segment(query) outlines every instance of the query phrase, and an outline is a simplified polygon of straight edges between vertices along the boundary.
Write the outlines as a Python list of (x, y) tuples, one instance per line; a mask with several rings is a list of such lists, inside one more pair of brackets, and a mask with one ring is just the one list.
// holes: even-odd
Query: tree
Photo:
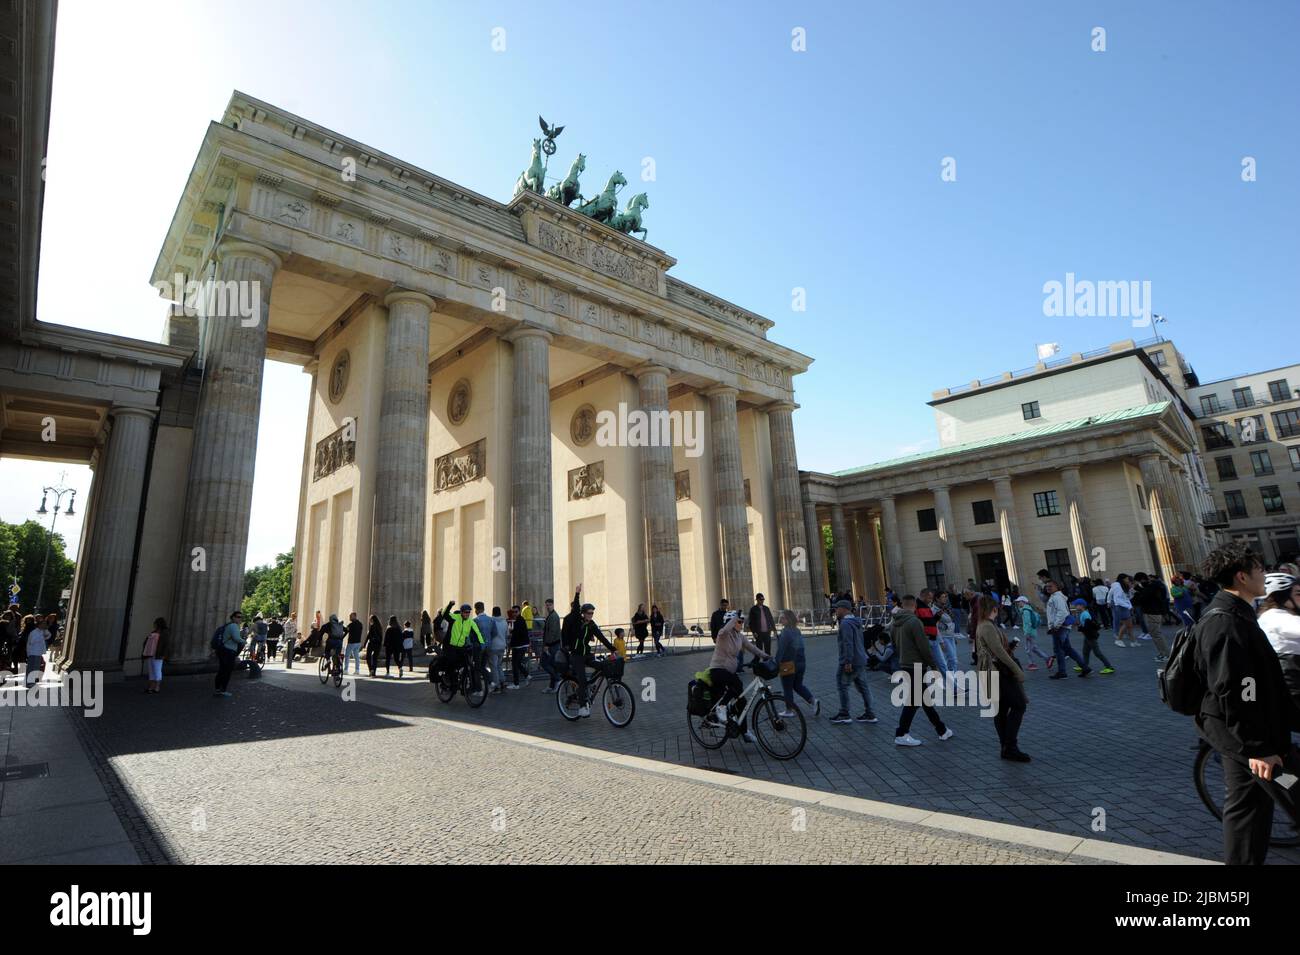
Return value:
[(241, 608), (246, 620), (251, 620), (258, 612), (265, 616), (286, 616), (289, 610), (294, 553), (292, 548), (289, 552), (278, 554), (274, 565), (263, 565), (246, 570), (244, 580), (244, 598)]
[(835, 586), (838, 582), (834, 557), (833, 535), (830, 525), (822, 525), (821, 529), (822, 533), (822, 541), (827, 569), (828, 580), (833, 581), (832, 586)]
[[(50, 543), (49, 556), (43, 589), (41, 585), (41, 573), (46, 555), (48, 529), (35, 521), (29, 520), (17, 525), (0, 521), (0, 582), (5, 587), (4, 594), (8, 598), (8, 587), (16, 578), (21, 588), (17, 601), (24, 610), (49, 610), (58, 606), (62, 591), (70, 586), (76, 564), (66, 557), (64, 540), (61, 534), (55, 533)], [(33, 607), (41, 590), (41, 608)]]

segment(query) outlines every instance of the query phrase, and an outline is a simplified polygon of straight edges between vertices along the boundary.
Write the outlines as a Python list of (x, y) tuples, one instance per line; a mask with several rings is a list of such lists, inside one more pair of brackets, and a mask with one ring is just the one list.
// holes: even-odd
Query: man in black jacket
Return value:
[(578, 685), (580, 709), (579, 716), (586, 717), (590, 715), (587, 690), (587, 666), (596, 663), (590, 651), (590, 641), (595, 638), (612, 654), (616, 653), (614, 645), (607, 640), (594, 620), (594, 607), (591, 603), (579, 604), (582, 585), (578, 584), (569, 612), (562, 622), (562, 644), (567, 656), (569, 667)]
[(755, 603), (748, 612), (746, 627), (753, 636), (753, 642), (766, 653), (772, 653), (771, 639), (774, 628), (774, 620), (771, 610), (766, 606), (764, 596), (761, 592), (755, 595)]
[[(1196, 722), (1201, 737), (1222, 756), (1226, 792), (1223, 807), (1225, 864), (1263, 864), (1267, 852), (1274, 808), (1270, 790), (1277, 786), (1272, 780), (1285, 771), (1298, 771), (1289, 731), (1300, 728), (1300, 715), (1288, 692), (1277, 655), (1257, 623), (1252, 600), (1264, 594), (1264, 567), (1261, 558), (1243, 544), (1233, 543), (1212, 551), (1205, 561), (1202, 572), (1220, 586), (1195, 631), (1196, 661), (1205, 678), (1206, 690)], [(1295, 795), (1277, 789), (1282, 799), (1295, 799)]]

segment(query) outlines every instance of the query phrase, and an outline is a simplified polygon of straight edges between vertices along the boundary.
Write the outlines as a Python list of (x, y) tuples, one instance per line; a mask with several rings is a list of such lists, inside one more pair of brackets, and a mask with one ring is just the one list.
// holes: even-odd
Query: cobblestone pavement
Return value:
[[(860, 815), (609, 763), (488, 736), (421, 716), (402, 715), (382, 701), (379, 683), (361, 682), (358, 702), (343, 702), (335, 689), (322, 687), (311, 672), (235, 681), (233, 699), (212, 698), (207, 678), (172, 678), (161, 695), (145, 697), (131, 682), (109, 688), (103, 717), (85, 722), (120, 786), (175, 861), (211, 863), (434, 862), (709, 862), (1054, 864), (1067, 861), (1060, 853)], [(406, 696), (410, 709), (433, 711), (428, 683), (383, 684), (382, 695)], [(497, 719), (511, 708), (541, 716), (543, 697), (531, 693), (497, 704)]]
[[(636, 716), (629, 728), (615, 729), (598, 712), (576, 724), (564, 721), (537, 679), (524, 690), (493, 696), (480, 710), (470, 710), (460, 696), (443, 706), (423, 679), (399, 681), (361, 677), (356, 686), (357, 699), (398, 712), (497, 726), (551, 739), (891, 803), (1211, 859), (1222, 859), (1221, 826), (1198, 800), (1191, 775), (1197, 737), (1191, 720), (1166, 709), (1156, 697), (1152, 646), (1117, 648), (1108, 634), (1102, 650), (1119, 669), (1112, 675), (1050, 682), (1042, 669), (1028, 675), (1029, 704), (1020, 743), (1035, 761), (1020, 765), (1001, 760), (993, 724), (972, 708), (951, 708), (944, 714), (956, 737), (941, 743), (922, 713), (918, 713), (911, 730), (924, 744), (914, 749), (895, 747), (893, 739), (897, 715), (889, 702), (890, 685), (885, 674), (868, 675), (879, 724), (832, 725), (826, 718), (837, 709), (834, 637), (808, 638), (806, 684), (823, 702), (822, 718), (809, 720), (809, 743), (800, 758), (784, 763), (767, 758), (755, 745), (733, 741), (713, 753), (694, 745), (687, 729), (683, 689), (694, 672), (708, 665), (703, 653), (631, 661), (624, 679), (638, 694)], [(302, 681), (323, 694), (338, 694), (299, 668), (288, 674), (277, 667), (266, 671), (271, 682)], [(1269, 862), (1300, 863), (1300, 851), (1273, 849)], [(641, 700), (644, 678), (654, 679), (655, 703)], [(959, 663), (969, 664), (969, 643), (958, 643)], [(1092, 829), (1099, 811), (1104, 811), (1104, 832)], [(854, 716), (863, 709), (856, 690), (851, 699)]]

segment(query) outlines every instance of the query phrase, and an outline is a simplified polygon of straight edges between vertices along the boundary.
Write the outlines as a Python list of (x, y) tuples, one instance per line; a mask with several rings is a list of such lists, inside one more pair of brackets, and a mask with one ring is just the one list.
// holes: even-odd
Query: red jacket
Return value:
[(937, 623), (938, 617), (931, 608), (918, 600), (915, 615), (922, 622), (927, 639), (937, 639), (938, 635)]

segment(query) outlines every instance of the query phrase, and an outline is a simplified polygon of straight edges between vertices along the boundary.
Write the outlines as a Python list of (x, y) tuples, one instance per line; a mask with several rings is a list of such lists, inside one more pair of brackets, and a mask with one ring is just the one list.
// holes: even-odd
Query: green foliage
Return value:
[(259, 612), (265, 617), (288, 615), (294, 556), (292, 549), (288, 552), (278, 554), (274, 565), (263, 565), (244, 571), (244, 598), (241, 607), (245, 620), (250, 620)]
[[(41, 574), (46, 552), (48, 529), (35, 521), (29, 520), (21, 524), (10, 524), (0, 520), (0, 582), (7, 603), (9, 586), (16, 577), (21, 588), (17, 600), (24, 611), (53, 609), (58, 605), (62, 591), (70, 586), (76, 564), (66, 556), (63, 536), (56, 532), (50, 544), (48, 565), (43, 589), (41, 585)], [(41, 590), (41, 608), (33, 607)]]
[(833, 582), (837, 580), (834, 556), (834, 551), (832, 530), (829, 525), (821, 525), (822, 538), (822, 542), (829, 580)]

